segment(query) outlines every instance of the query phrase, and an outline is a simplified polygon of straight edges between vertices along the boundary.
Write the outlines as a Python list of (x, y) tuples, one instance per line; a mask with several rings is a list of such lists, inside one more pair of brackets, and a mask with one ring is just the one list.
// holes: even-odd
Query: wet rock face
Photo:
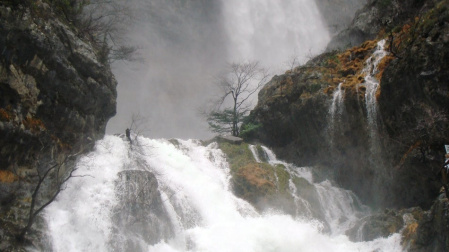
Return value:
[(387, 237), (395, 233), (400, 232), (402, 241), (401, 242), (404, 249), (410, 252), (449, 251), (449, 201), (443, 196), (434, 202), (430, 210), (424, 211), (420, 207), (398, 210), (386, 210), (382, 213), (378, 213), (361, 219), (353, 228), (346, 233), (352, 241), (371, 241), (380, 237)]
[[(331, 69), (331, 63), (337, 56), (330, 54), (320, 56), (316, 59), (290, 73), (275, 77), (259, 92), (259, 103), (251, 114), (262, 126), (257, 136), (260, 140), (274, 149), (278, 157), (295, 163), (300, 166), (313, 166), (317, 165), (322, 168), (316, 173), (321, 177), (325, 177), (336, 180), (340, 185), (351, 190), (371, 204), (376, 204), (382, 201), (382, 196), (388, 189), (387, 183), (379, 179), (383, 171), (372, 165), (370, 158), (369, 134), (367, 130), (366, 111), (364, 102), (363, 93), (351, 86), (344, 86), (344, 99), (341, 105), (345, 110), (335, 116), (335, 122), (332, 126), (330, 111), (332, 104), (332, 96), (338, 84), (346, 74), (341, 71)], [(368, 55), (373, 51), (368, 49), (360, 54)]]
[[(258, 104), (252, 112), (254, 122), (262, 125), (255, 135), (259, 140), (273, 148), (278, 157), (300, 165), (318, 165), (317, 175), (330, 177), (342, 186), (353, 191), (366, 203), (376, 207), (405, 207), (420, 206), (426, 210), (430, 207), (441, 186), (438, 174), (444, 159), (444, 144), (449, 143), (449, 104), (448, 73), (445, 69), (449, 69), (448, 62), (448, 1), (418, 1), (408, 7), (404, 5), (392, 5), (401, 8), (403, 17), (395, 19), (396, 28), (392, 30), (393, 42), (388, 34), (380, 35), (387, 40), (387, 49), (392, 51), (379, 65), (375, 76), (380, 82), (380, 87), (375, 95), (378, 108), (376, 149), (373, 147), (365, 95), (364, 76), (361, 69), (373, 51), (375, 43), (369, 41), (342, 52), (330, 52), (318, 56), (302, 66), (275, 77), (260, 91)], [(333, 119), (330, 112), (339, 82), (343, 91), (343, 100)], [(381, 1), (372, 1), (367, 6), (378, 8)], [(417, 12), (417, 6), (423, 6)]]
[(381, 29), (385, 28), (390, 29), (401, 23), (406, 19), (410, 17), (409, 13), (419, 10), (425, 2), (434, 2), (432, 1), (422, 1), (418, 0), (412, 1), (390, 0), (368, 0), (366, 5), (356, 13), (354, 18), (349, 26), (345, 29), (344, 29), (330, 41), (327, 47), (327, 51), (338, 49), (343, 49), (361, 44), (365, 41), (374, 39), (378, 34)]
[(434, 202), (430, 210), (424, 211), (420, 207), (398, 210), (386, 210), (381, 213), (377, 213), (359, 220), (354, 227), (345, 233), (352, 241), (371, 241), (381, 237), (387, 237), (395, 233), (400, 232), (401, 236), (401, 244), (405, 250), (410, 252), (449, 251), (449, 202), (442, 194), (441, 197)]
[(366, 217), (358, 221), (358, 223), (351, 229), (347, 231), (346, 235), (348, 235), (352, 241), (371, 241), (378, 238), (383, 237), (385, 238), (391, 235), (400, 231), (404, 227), (403, 212), (402, 214), (398, 212), (390, 210), (386, 210), (385, 212)]
[(112, 247), (118, 251), (147, 251), (148, 244), (152, 245), (157, 243), (162, 240), (166, 240), (173, 236), (173, 229), (168, 214), (165, 209), (158, 188), (158, 183), (156, 178), (152, 173), (145, 171), (134, 170), (124, 171), (119, 173), (119, 178), (116, 184), (116, 192), (119, 204), (115, 209), (113, 219), (115, 226), (112, 239), (111, 238)]
[[(321, 151), (327, 147), (323, 130), (326, 126), (326, 115), (328, 104), (328, 96), (321, 92), (315, 92), (322, 88), (320, 84), (321, 77), (318, 72), (312, 72), (309, 74), (288, 74), (280, 76), (276, 76), (263, 88), (259, 94), (259, 104), (252, 113), (263, 126), (263, 130), (260, 131), (258, 137), (267, 142), (271, 146), (283, 150), (278, 152), (281, 158), (289, 157), (297, 160), (301, 159), (305, 165), (313, 163), (316, 159)], [(293, 146), (298, 148), (289, 148)], [(302, 144), (298, 144), (299, 140)]]
[(434, 204), (430, 210), (425, 212), (422, 218), (417, 223), (417, 227), (411, 230), (408, 236), (403, 236), (403, 242), (405, 246), (409, 248), (408, 251), (413, 252), (438, 251), (449, 251), (449, 203), (447, 199), (438, 199)]
[[(381, 83), (381, 92), (378, 100), (380, 109), (387, 134), (395, 139), (391, 144), (395, 151), (389, 154), (401, 176), (398, 185), (409, 183), (409, 189), (402, 188), (401, 199), (411, 202), (424, 202), (428, 205), (441, 186), (438, 175), (444, 160), (444, 144), (449, 144), (449, 71), (449, 35), (449, 18), (448, 1), (441, 1), (430, 11), (421, 15), (421, 20), (415, 26), (414, 32), (405, 36), (400, 43), (395, 36), (397, 42), (396, 48), (398, 56), (385, 71)], [(416, 177), (412, 174), (421, 174)]]
[[(0, 220), (2, 228), (2, 249), (9, 250), (14, 240), (14, 234), (24, 227), (29, 209), (31, 195), (37, 182), (37, 171), (43, 172), (56, 162), (63, 162), (67, 155), (86, 151), (93, 147), (94, 141), (104, 135), (106, 123), (115, 113), (117, 83), (108, 66), (98, 61), (99, 53), (92, 44), (82, 39), (76, 28), (62, 17), (54, 14), (49, 6), (43, 1), (9, 1), (0, 3), (0, 190)], [(41, 187), (38, 205), (40, 206), (55, 188), (54, 176), (50, 176)], [(34, 235), (38, 225), (34, 225), (31, 233), (27, 235), (33, 243), (43, 242), (41, 238)], [(74, 162), (66, 162), (60, 172), (66, 174), (72, 167)], [(32, 5), (32, 9), (22, 6), (28, 3)]]
[(18, 166), (27, 166), (51, 151), (56, 152), (60, 150), (77, 152), (91, 142), (103, 136), (107, 120), (115, 114), (116, 96), (116, 82), (108, 66), (98, 62), (97, 51), (88, 43), (79, 38), (75, 29), (64, 23), (53, 15), (46, 4), (38, 3), (32, 15), (26, 8), (17, 9), (0, 5), (0, 47), (2, 51), (0, 69), (0, 169), (12, 169)]

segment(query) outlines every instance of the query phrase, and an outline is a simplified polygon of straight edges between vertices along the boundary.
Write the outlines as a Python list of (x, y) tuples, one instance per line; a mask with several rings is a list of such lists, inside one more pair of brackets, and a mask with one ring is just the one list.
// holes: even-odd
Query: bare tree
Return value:
[(299, 56), (296, 54), (294, 54), (289, 57), (289, 59), (285, 62), (286, 68), (287, 66), (289, 70), (292, 73), (296, 67), (300, 65)]
[[(99, 60), (103, 63), (110, 63), (117, 60), (136, 61), (141, 59), (136, 57), (137, 47), (131, 45), (127, 45), (125, 39), (126, 26), (132, 23), (134, 15), (129, 2), (116, 0), (52, 0), (47, 2), (55, 12), (76, 28), (78, 36), (88, 40), (99, 50)], [(28, 0), (23, 0), (27, 5), (31, 5), (36, 1)]]
[[(267, 72), (264, 68), (260, 67), (258, 62), (246, 62), (244, 63), (237, 63), (229, 64), (226, 72), (218, 77), (217, 78), (217, 84), (221, 90), (223, 95), (218, 100), (214, 109), (208, 113), (207, 118), (210, 127), (213, 132), (222, 133), (229, 132), (234, 136), (239, 136), (239, 128), (244, 118), (249, 112), (251, 107), (250, 98), (255, 93), (265, 84), (269, 76)], [(230, 105), (226, 107), (226, 101), (230, 99)]]
[[(80, 14), (77, 23), (78, 28), (81, 34), (101, 47), (100, 49), (101, 53), (100, 58), (101, 62), (112, 62), (118, 60), (123, 60), (132, 61), (139, 60), (136, 56), (136, 52), (138, 48), (134, 46), (126, 45), (124, 40), (125, 36), (126, 26), (132, 23), (133, 17), (133, 12), (126, 1), (104, 0), (90, 0), (89, 2), (84, 4), (82, 14)], [(71, 0), (74, 1), (80, 1), (85, 2), (82, 0)]]
[[(36, 185), (31, 196), (31, 202), (28, 216), (27, 220), (27, 224), (22, 228), (20, 233), (17, 235), (17, 239), (19, 242), (23, 242), (27, 233), (31, 228), (38, 214), (54, 201), (60, 192), (65, 189), (66, 183), (70, 178), (77, 177), (85, 177), (81, 175), (76, 175), (72, 174), (76, 171), (76, 167), (70, 170), (69, 174), (64, 174), (63, 167), (69, 164), (69, 162), (73, 161), (77, 156), (81, 154), (81, 150), (80, 152), (74, 154), (68, 155), (60, 162), (53, 161), (42, 166), (44, 167), (40, 169), (39, 165), (36, 167), (38, 180)], [(52, 191), (51, 195), (43, 202), (39, 202), (42, 194), (42, 186), (45, 182), (50, 183), (54, 183), (56, 189)]]

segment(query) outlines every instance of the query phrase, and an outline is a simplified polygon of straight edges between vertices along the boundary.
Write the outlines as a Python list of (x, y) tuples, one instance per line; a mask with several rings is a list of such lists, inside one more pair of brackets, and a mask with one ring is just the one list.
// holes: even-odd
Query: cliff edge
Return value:
[(33, 191), (38, 181), (48, 169), (56, 164), (59, 168), (57, 174), (52, 175), (43, 181), (40, 191), (41, 195), (37, 204), (42, 204), (58, 187), (57, 179), (71, 171), (73, 160), (67, 160), (67, 156), (87, 151), (91, 149), (95, 140), (103, 137), (107, 121), (116, 113), (116, 81), (107, 63), (101, 62), (98, 48), (83, 37), (74, 24), (61, 14), (55, 14), (54, 8), (45, 2), (37, 1), (19, 3), (6, 1), (0, 5), (0, 136), (0, 199), (1, 203), (0, 214), (0, 250), (11, 250), (14, 242), (12, 238), (25, 226)]
[[(416, 1), (412, 8), (401, 7), (402, 1), (389, 1), (391, 5), (384, 8), (401, 8), (410, 12), (401, 12), (401, 17), (394, 21), (394, 26), (380, 26), (375, 36), (352, 48), (328, 52), (318, 56), (304, 65), (273, 78), (259, 93), (259, 102), (251, 114), (252, 123), (261, 125), (255, 137), (263, 143), (273, 147), (279, 157), (304, 166), (315, 165), (316, 177), (329, 176), (342, 186), (352, 190), (361, 197), (364, 202), (376, 207), (403, 207), (420, 206), (428, 210), (438, 194), (442, 184), (439, 175), (444, 159), (444, 144), (449, 143), (449, 112), (448, 39), (449, 20), (448, 1)], [(369, 1), (365, 11), (374, 5), (377, 14), (380, 1)], [(359, 12), (354, 19), (360, 21), (365, 12)]]

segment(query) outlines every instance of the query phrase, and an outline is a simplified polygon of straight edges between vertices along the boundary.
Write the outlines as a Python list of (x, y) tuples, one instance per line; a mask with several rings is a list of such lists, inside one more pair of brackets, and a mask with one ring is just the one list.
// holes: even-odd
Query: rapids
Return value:
[[(263, 147), (269, 164), (283, 164), (290, 174), (312, 183), (319, 195), (319, 209), (312, 207), (294, 217), (278, 211), (258, 212), (247, 202), (235, 196), (232, 191), (230, 169), (226, 157), (215, 142), (203, 147), (199, 141), (191, 140), (178, 140), (150, 139), (142, 137), (136, 138), (136, 143), (132, 146), (123, 138), (116, 136), (107, 136), (102, 140), (97, 142), (94, 150), (80, 159), (77, 165), (76, 176), (69, 181), (67, 187), (45, 211), (45, 216), (48, 226), (49, 250), (65, 252), (74, 251), (124, 251), (117, 248), (117, 242), (111, 241), (115, 223), (112, 220), (119, 203), (116, 190), (120, 172), (128, 170), (140, 170), (150, 172), (156, 176), (161, 197), (162, 207), (168, 215), (169, 222), (164, 224), (174, 229), (173, 236), (150, 245), (141, 238), (132, 251), (198, 251), (225, 252), (302, 251), (306, 252), (333, 251), (401, 251), (399, 234), (369, 242), (352, 242), (343, 232), (359, 218), (365, 215), (366, 209), (360, 204), (352, 193), (334, 186), (327, 180), (315, 184), (310, 168), (296, 167), (276, 159), (275, 155), (267, 148)], [(290, 190), (297, 200), (301, 200), (300, 189), (290, 182)], [(124, 233), (120, 240), (139, 239), (141, 234)], [(307, 211), (324, 213), (324, 218), (319, 219), (308, 216)]]

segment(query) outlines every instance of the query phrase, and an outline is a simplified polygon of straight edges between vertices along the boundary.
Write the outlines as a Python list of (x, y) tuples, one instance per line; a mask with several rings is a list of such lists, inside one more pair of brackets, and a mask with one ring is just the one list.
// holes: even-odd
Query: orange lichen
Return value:
[(0, 120), (5, 121), (11, 121), (13, 119), (13, 115), (10, 110), (4, 109), (5, 108), (0, 108)]
[(387, 55), (381, 60), (377, 67), (378, 71), (378, 72), (375, 76), (377, 80), (381, 81), (382, 76), (384, 71), (389, 64), (395, 57), (391, 55)]
[(272, 182), (267, 179), (268, 173), (268, 172), (263, 169), (256, 163), (249, 163), (243, 167), (238, 171), (237, 175), (244, 178), (249, 184), (254, 186), (258, 188), (266, 188), (264, 187), (274, 188), (275, 186)]
[(0, 170), (0, 182), (3, 183), (11, 183), (16, 181), (20, 178), (17, 176), (13, 173), (9, 171), (4, 170)]
[(378, 88), (376, 91), (375, 96), (376, 100), (378, 100), (381, 94), (381, 88)]
[(403, 243), (406, 242), (413, 243), (414, 241), (413, 237), (415, 237), (419, 226), (420, 225), (416, 222), (414, 222), (406, 226), (402, 232), (402, 239)]
[(45, 130), (45, 126), (43, 122), (39, 119), (34, 118), (30, 117), (28, 117), (22, 121), (23, 125), (28, 129), (34, 133), (38, 133)]
[(334, 92), (335, 88), (334, 86), (330, 86), (326, 87), (323, 91), (325, 94), (330, 95)]
[[(364, 68), (366, 60), (371, 56), (371, 52), (376, 48), (378, 40), (365, 41), (363, 44), (357, 47), (353, 47), (336, 55), (326, 61), (327, 68), (323, 72), (327, 74), (325, 80), (332, 85), (336, 86), (340, 83), (343, 83), (343, 88), (353, 92), (357, 92), (358, 85), (364, 82), (365, 74), (361, 73)], [(334, 89), (334, 88), (329, 87), (323, 90), (326, 94), (330, 95)]]
[(400, 168), (404, 163), (410, 153), (417, 148), (421, 146), (422, 142), (422, 140), (421, 142), (420, 140), (416, 142), (411, 146), (410, 147), (404, 154), (401, 159), (399, 163), (396, 167), (396, 168)]

